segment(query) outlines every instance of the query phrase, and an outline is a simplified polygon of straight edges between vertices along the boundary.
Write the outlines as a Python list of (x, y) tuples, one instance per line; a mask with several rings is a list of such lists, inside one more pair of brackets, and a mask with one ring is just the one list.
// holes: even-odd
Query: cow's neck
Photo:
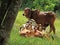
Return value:
[(33, 15), (34, 11), (31, 11), (30, 19), (33, 19)]

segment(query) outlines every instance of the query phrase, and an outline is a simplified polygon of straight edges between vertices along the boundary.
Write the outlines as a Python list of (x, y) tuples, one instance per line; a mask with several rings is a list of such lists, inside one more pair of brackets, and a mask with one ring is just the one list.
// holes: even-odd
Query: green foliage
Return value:
[(50, 10), (48, 11), (52, 10), (53, 10), (53, 9), (55, 5), (56, 4), (50, 4), (52, 5), (47, 5), (45, 6), (45, 10), (47, 11)]
[(25, 7), (29, 7), (32, 8), (33, 4), (32, 6), (33, 2), (33, 0), (22, 0), (21, 3), (21, 8), (24, 9)]
[(32, 9), (37, 9), (47, 11), (53, 10), (55, 5), (59, 3), (59, 0), (23, 0), (22, 3), (21, 7), (19, 8), (23, 9), (27, 7), (28, 7)]

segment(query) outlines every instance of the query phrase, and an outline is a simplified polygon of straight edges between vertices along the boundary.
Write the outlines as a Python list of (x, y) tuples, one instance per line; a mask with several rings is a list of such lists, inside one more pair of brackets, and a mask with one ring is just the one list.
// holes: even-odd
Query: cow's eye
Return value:
[(24, 17), (24, 14), (23, 15)]

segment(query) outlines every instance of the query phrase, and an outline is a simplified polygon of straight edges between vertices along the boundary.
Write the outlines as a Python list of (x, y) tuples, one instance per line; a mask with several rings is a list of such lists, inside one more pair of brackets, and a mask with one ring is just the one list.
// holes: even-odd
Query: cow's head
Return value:
[(30, 18), (31, 14), (31, 9), (29, 8), (25, 8), (24, 11), (23, 17), (24, 15), (26, 18)]

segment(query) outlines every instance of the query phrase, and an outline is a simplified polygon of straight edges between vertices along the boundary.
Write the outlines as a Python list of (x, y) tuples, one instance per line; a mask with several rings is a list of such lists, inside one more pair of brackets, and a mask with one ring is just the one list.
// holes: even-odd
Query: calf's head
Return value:
[(23, 17), (24, 15), (26, 18), (30, 18), (31, 14), (31, 9), (29, 8), (25, 8), (24, 11)]
[(33, 18), (38, 16), (40, 11), (38, 9), (34, 10), (32, 10), (29, 8), (25, 8), (24, 11), (23, 17), (24, 16), (29, 19), (35, 19)]

